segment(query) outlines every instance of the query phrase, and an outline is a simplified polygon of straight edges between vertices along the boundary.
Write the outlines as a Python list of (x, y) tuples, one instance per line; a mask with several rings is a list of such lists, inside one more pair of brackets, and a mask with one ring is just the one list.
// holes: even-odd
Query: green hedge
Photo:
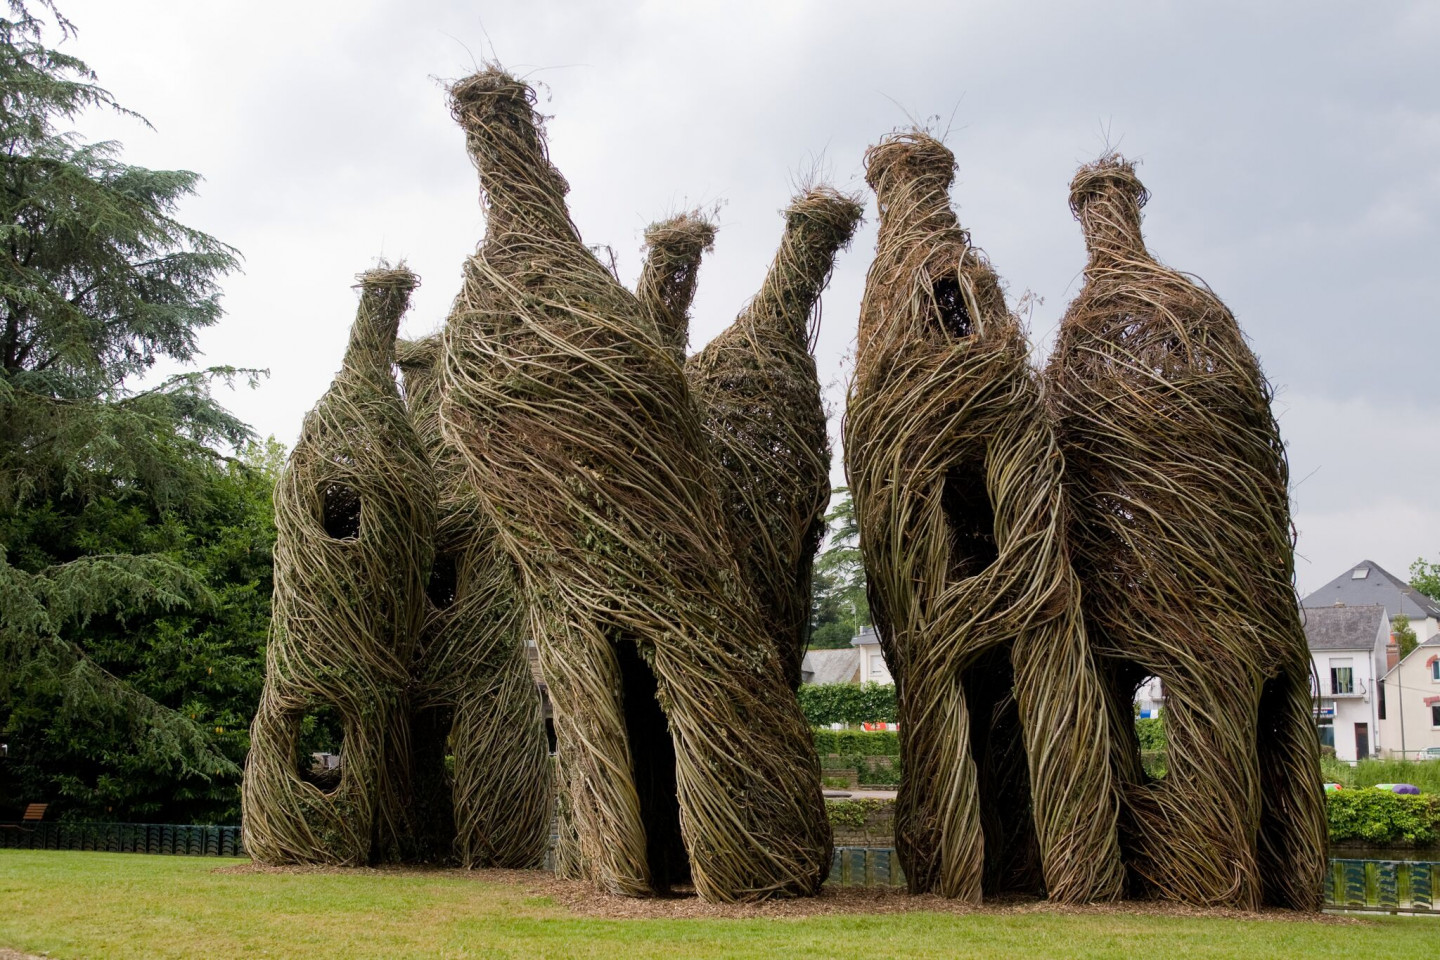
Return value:
[(1400, 795), (1373, 789), (1342, 790), (1326, 795), (1331, 842), (1360, 842), (1377, 845), (1427, 847), (1440, 839), (1440, 795)]
[[(1326, 795), (1331, 843), (1351, 842), (1394, 847), (1429, 847), (1440, 841), (1440, 796), (1423, 795), (1419, 796), (1399, 795), (1372, 789), (1337, 791)], [(890, 812), (893, 800), (850, 800), (827, 803), (831, 823), (837, 826), (861, 827), (878, 811)]]
[(871, 756), (900, 756), (898, 733), (891, 731), (859, 731), (847, 730), (837, 731), (818, 729), (813, 731), (817, 754), (823, 757), (831, 754)]
[(827, 726), (833, 723), (856, 724), (871, 722), (895, 722), (897, 715), (897, 702), (893, 684), (864, 683), (866, 684), (803, 684), (798, 691), (799, 701), (807, 721), (813, 726)]

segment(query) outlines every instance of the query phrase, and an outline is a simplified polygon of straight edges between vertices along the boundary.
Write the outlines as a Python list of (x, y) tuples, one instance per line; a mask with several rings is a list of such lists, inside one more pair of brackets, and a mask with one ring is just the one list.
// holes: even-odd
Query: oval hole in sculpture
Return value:
[(326, 792), (333, 792), (339, 785), (343, 769), (344, 725), (338, 710), (327, 704), (313, 704), (300, 718), (297, 742), (296, 764), (300, 778)]
[(357, 490), (346, 484), (334, 481), (322, 484), (320, 489), (321, 511), (321, 524), (327, 535), (334, 539), (345, 540), (356, 539), (360, 533), (361, 521), (361, 500)]
[(1140, 680), (1134, 698), (1136, 714), (1136, 736), (1139, 752), (1140, 766), (1148, 780), (1164, 779), (1168, 768), (1167, 757), (1168, 738), (1165, 727), (1164, 710), (1160, 708), (1163, 701), (1163, 690), (1161, 681), (1153, 675)]
[(952, 337), (961, 338), (971, 336), (974, 332), (972, 319), (957, 277), (948, 275), (936, 280), (932, 288), (932, 293), (936, 308), (936, 315), (941, 327)]
[(964, 463), (947, 472), (942, 492), (942, 505), (952, 542), (952, 571), (956, 580), (978, 575), (997, 559), (998, 553), (994, 529), (994, 515), (987, 488), (984, 464)]

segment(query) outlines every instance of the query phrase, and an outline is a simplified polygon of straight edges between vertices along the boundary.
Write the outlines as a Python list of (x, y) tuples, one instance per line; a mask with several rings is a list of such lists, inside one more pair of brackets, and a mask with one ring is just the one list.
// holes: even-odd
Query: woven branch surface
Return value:
[[(427, 593), (427, 613), (412, 675), (412, 735), (417, 807), (424, 818), (417, 828), (420, 859), (448, 859), (454, 854), (465, 867), (537, 867), (543, 864), (552, 810), (551, 771), (540, 696), (526, 657), (526, 619), (517, 574), (469, 483), (462, 454), (444, 442), (440, 429), (442, 341), (439, 334), (396, 346), (411, 418), (433, 464), (437, 488), (435, 559)], [(453, 772), (446, 772), (446, 752), (452, 757)]]
[(677, 365), (684, 365), (688, 343), (689, 309), (695, 294), (700, 263), (703, 254), (713, 249), (716, 226), (698, 210), (685, 213), (651, 225), (645, 232), (646, 256), (636, 290), (636, 298), (648, 324), (655, 329)]
[(441, 431), (464, 454), (471, 481), (517, 569), (555, 712), (564, 830), (574, 835), (567, 862), (605, 890), (641, 896), (688, 874), (702, 898), (725, 901), (815, 893), (828, 866), (829, 831), (807, 728), (735, 557), (715, 485), (715, 466), (675, 356), (638, 302), (581, 243), (564, 203), (566, 184), (548, 160), (529, 88), (493, 68), (454, 85), (451, 100), (480, 173), (487, 214), (486, 239), (466, 267), (466, 281), (446, 328)]
[[(406, 269), (372, 269), (360, 277), (361, 300), (342, 368), (322, 400), (308, 413), (275, 492), (276, 527), (273, 615), (264, 691), (253, 725), (242, 793), (244, 842), (248, 852), (261, 862), (362, 864), (395, 855), (408, 835), (408, 689), (410, 661), (424, 614), (424, 578), (430, 567), (434, 496), (429, 464), (407, 416), (392, 374), (395, 333), (417, 279)], [(329, 791), (302, 778), (296, 753), (300, 725), (306, 713), (325, 706), (337, 712), (343, 727), (339, 784)]]
[(685, 372), (719, 468), (720, 494), (742, 570), (761, 606), (764, 630), (774, 641), (791, 687), (799, 686), (801, 662), (808, 644), (813, 560), (824, 532), (824, 513), (830, 497), (830, 457), (823, 400), (811, 348), (821, 292), (828, 282), (837, 252), (847, 244), (863, 213), (857, 199), (820, 186), (795, 198), (785, 212), (785, 234), (761, 290), (729, 327), (685, 363)]
[[(1288, 508), (1286, 458), (1270, 405), (1271, 391), (1232, 314), (1208, 288), (1156, 262), (1147, 252), (1139, 229), (1146, 192), (1125, 160), (1109, 155), (1077, 173), (1069, 197), (1090, 251), (1084, 287), (1065, 315), (1047, 373), (1056, 430), (1066, 461), (1074, 566), (1083, 583), (1088, 632), (1109, 680), (1116, 771), (1122, 780), (1125, 857), (1141, 893), (1196, 904), (1255, 908), (1264, 903), (1316, 910), (1325, 862), (1326, 831), (1308, 686), (1309, 657), (1292, 586), (1293, 544)], [(1135, 757), (1130, 704), (1137, 681), (1153, 674), (1165, 684), (1168, 774), (1160, 781), (1147, 781)]]
[(1077, 587), (1066, 554), (1060, 456), (1044, 414), (1018, 319), (1008, 312), (996, 273), (958, 224), (948, 199), (955, 163), (949, 149), (925, 134), (892, 135), (867, 153), (867, 180), (877, 192), (881, 215), (877, 254), (867, 278), (856, 364), (845, 420), (847, 473), (855, 501), (874, 619), (897, 687), (904, 776), (896, 805), (896, 844), (911, 890), (978, 902), (983, 895), (1024, 890), (1067, 902), (1114, 899), (1122, 885), (1103, 693), (1084, 633)]

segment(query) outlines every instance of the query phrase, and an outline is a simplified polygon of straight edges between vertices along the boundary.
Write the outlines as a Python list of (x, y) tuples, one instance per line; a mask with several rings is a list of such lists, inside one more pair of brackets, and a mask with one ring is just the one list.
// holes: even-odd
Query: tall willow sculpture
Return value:
[[(1142, 893), (1203, 905), (1317, 907), (1325, 861), (1326, 829), (1308, 687), (1309, 659), (1291, 583), (1293, 561), (1285, 453), (1270, 408), (1271, 390), (1230, 312), (1211, 291), (1152, 259), (1142, 239), (1140, 208), (1148, 197), (1129, 162), (1111, 155), (1080, 170), (1071, 185), (1070, 206), (1082, 225), (1089, 254), (1083, 289), (1066, 313), (1047, 373), (1059, 440), (1066, 457), (1075, 568), (1084, 585), (1088, 632), (1110, 678), (1115, 766), (1123, 786), (1125, 855)], [(1168, 774), (1160, 781), (1147, 780), (1138, 764), (1129, 704), (1137, 682), (1152, 674), (1164, 682)]]
[(636, 289), (636, 297), (648, 323), (655, 329), (677, 364), (684, 364), (688, 340), (689, 308), (694, 296), (702, 254), (712, 249), (716, 230), (715, 225), (698, 211), (692, 211), (651, 225), (645, 232), (646, 258)]
[[(411, 723), (420, 857), (446, 860), (453, 854), (470, 867), (534, 867), (543, 863), (551, 813), (550, 764), (539, 695), (526, 656), (525, 614), (516, 573), (466, 477), (463, 456), (442, 439), (439, 420), (442, 346), (439, 334), (396, 346), (411, 416), (434, 468), (437, 490), (436, 554), (427, 592), (427, 614), (414, 666)], [(454, 772), (446, 771), (447, 748)]]
[(733, 324), (686, 363), (685, 371), (719, 465), (720, 491), (742, 570), (762, 607), (764, 628), (777, 645), (790, 685), (799, 686), (801, 661), (808, 643), (813, 559), (824, 532), (824, 512), (829, 499), (830, 458), (823, 401), (811, 351), (811, 320), (839, 249), (847, 244), (863, 212), (857, 200), (823, 186), (797, 197), (785, 212), (786, 231), (762, 288)]
[(493, 68), (452, 86), (452, 105), (479, 171), (487, 215), (487, 235), (466, 269), (466, 281), (446, 329), (441, 430), (462, 452), (484, 507), (518, 570), (555, 713), (566, 829), (573, 832), (573, 869), (606, 890), (641, 896), (689, 876), (702, 898), (729, 901), (816, 892), (829, 857), (829, 835), (809, 733), (736, 561), (715, 487), (713, 460), (675, 356), (646, 312), (581, 242), (565, 206), (566, 184), (546, 156), (530, 89)]
[(877, 193), (881, 216), (876, 258), (867, 277), (856, 364), (846, 416), (845, 447), (875, 621), (897, 687), (904, 776), (896, 809), (896, 845), (912, 892), (932, 892), (969, 901), (1007, 890), (1044, 891), (1056, 901), (1115, 899), (1122, 884), (1103, 695), (1085, 637), (1076, 584), (1066, 556), (1060, 456), (1045, 418), (1019, 321), (1008, 312), (997, 276), (957, 222), (947, 197), (955, 166), (952, 153), (932, 137), (917, 133), (891, 136), (867, 153), (867, 180)]
[[(342, 369), (315, 408), (308, 413), (275, 493), (276, 527), (273, 617), (265, 686), (253, 725), (242, 793), (244, 842), (248, 852), (261, 862), (363, 864), (375, 856), (393, 856), (408, 834), (408, 738), (406, 693), (410, 660), (424, 614), (424, 583), (431, 561), (434, 496), (429, 464), (407, 416), (392, 374), (396, 330), (417, 278), (404, 268), (371, 270), (361, 276), (361, 301)], [(338, 785), (328, 791), (302, 778), (297, 749), (300, 725), (307, 712), (327, 707), (338, 713), (344, 732)]]

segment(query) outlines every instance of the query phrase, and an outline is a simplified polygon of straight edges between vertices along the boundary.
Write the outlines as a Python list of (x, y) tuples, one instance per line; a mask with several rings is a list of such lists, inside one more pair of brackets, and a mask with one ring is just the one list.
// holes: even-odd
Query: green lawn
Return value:
[(1216, 918), (1107, 911), (993, 910), (960, 914), (928, 911), (787, 916), (773, 908), (756, 917), (608, 919), (580, 916), (548, 897), (532, 895), (542, 880), (494, 882), (457, 872), (237, 872), (225, 869), (242, 861), (137, 855), (3, 850), (0, 854), (0, 946), (61, 958), (193, 958), (388, 958), (667, 958), (804, 958), (1077, 957), (1335, 957), (1432, 955), (1440, 937), (1440, 920), (1387, 918), (1349, 923)]

